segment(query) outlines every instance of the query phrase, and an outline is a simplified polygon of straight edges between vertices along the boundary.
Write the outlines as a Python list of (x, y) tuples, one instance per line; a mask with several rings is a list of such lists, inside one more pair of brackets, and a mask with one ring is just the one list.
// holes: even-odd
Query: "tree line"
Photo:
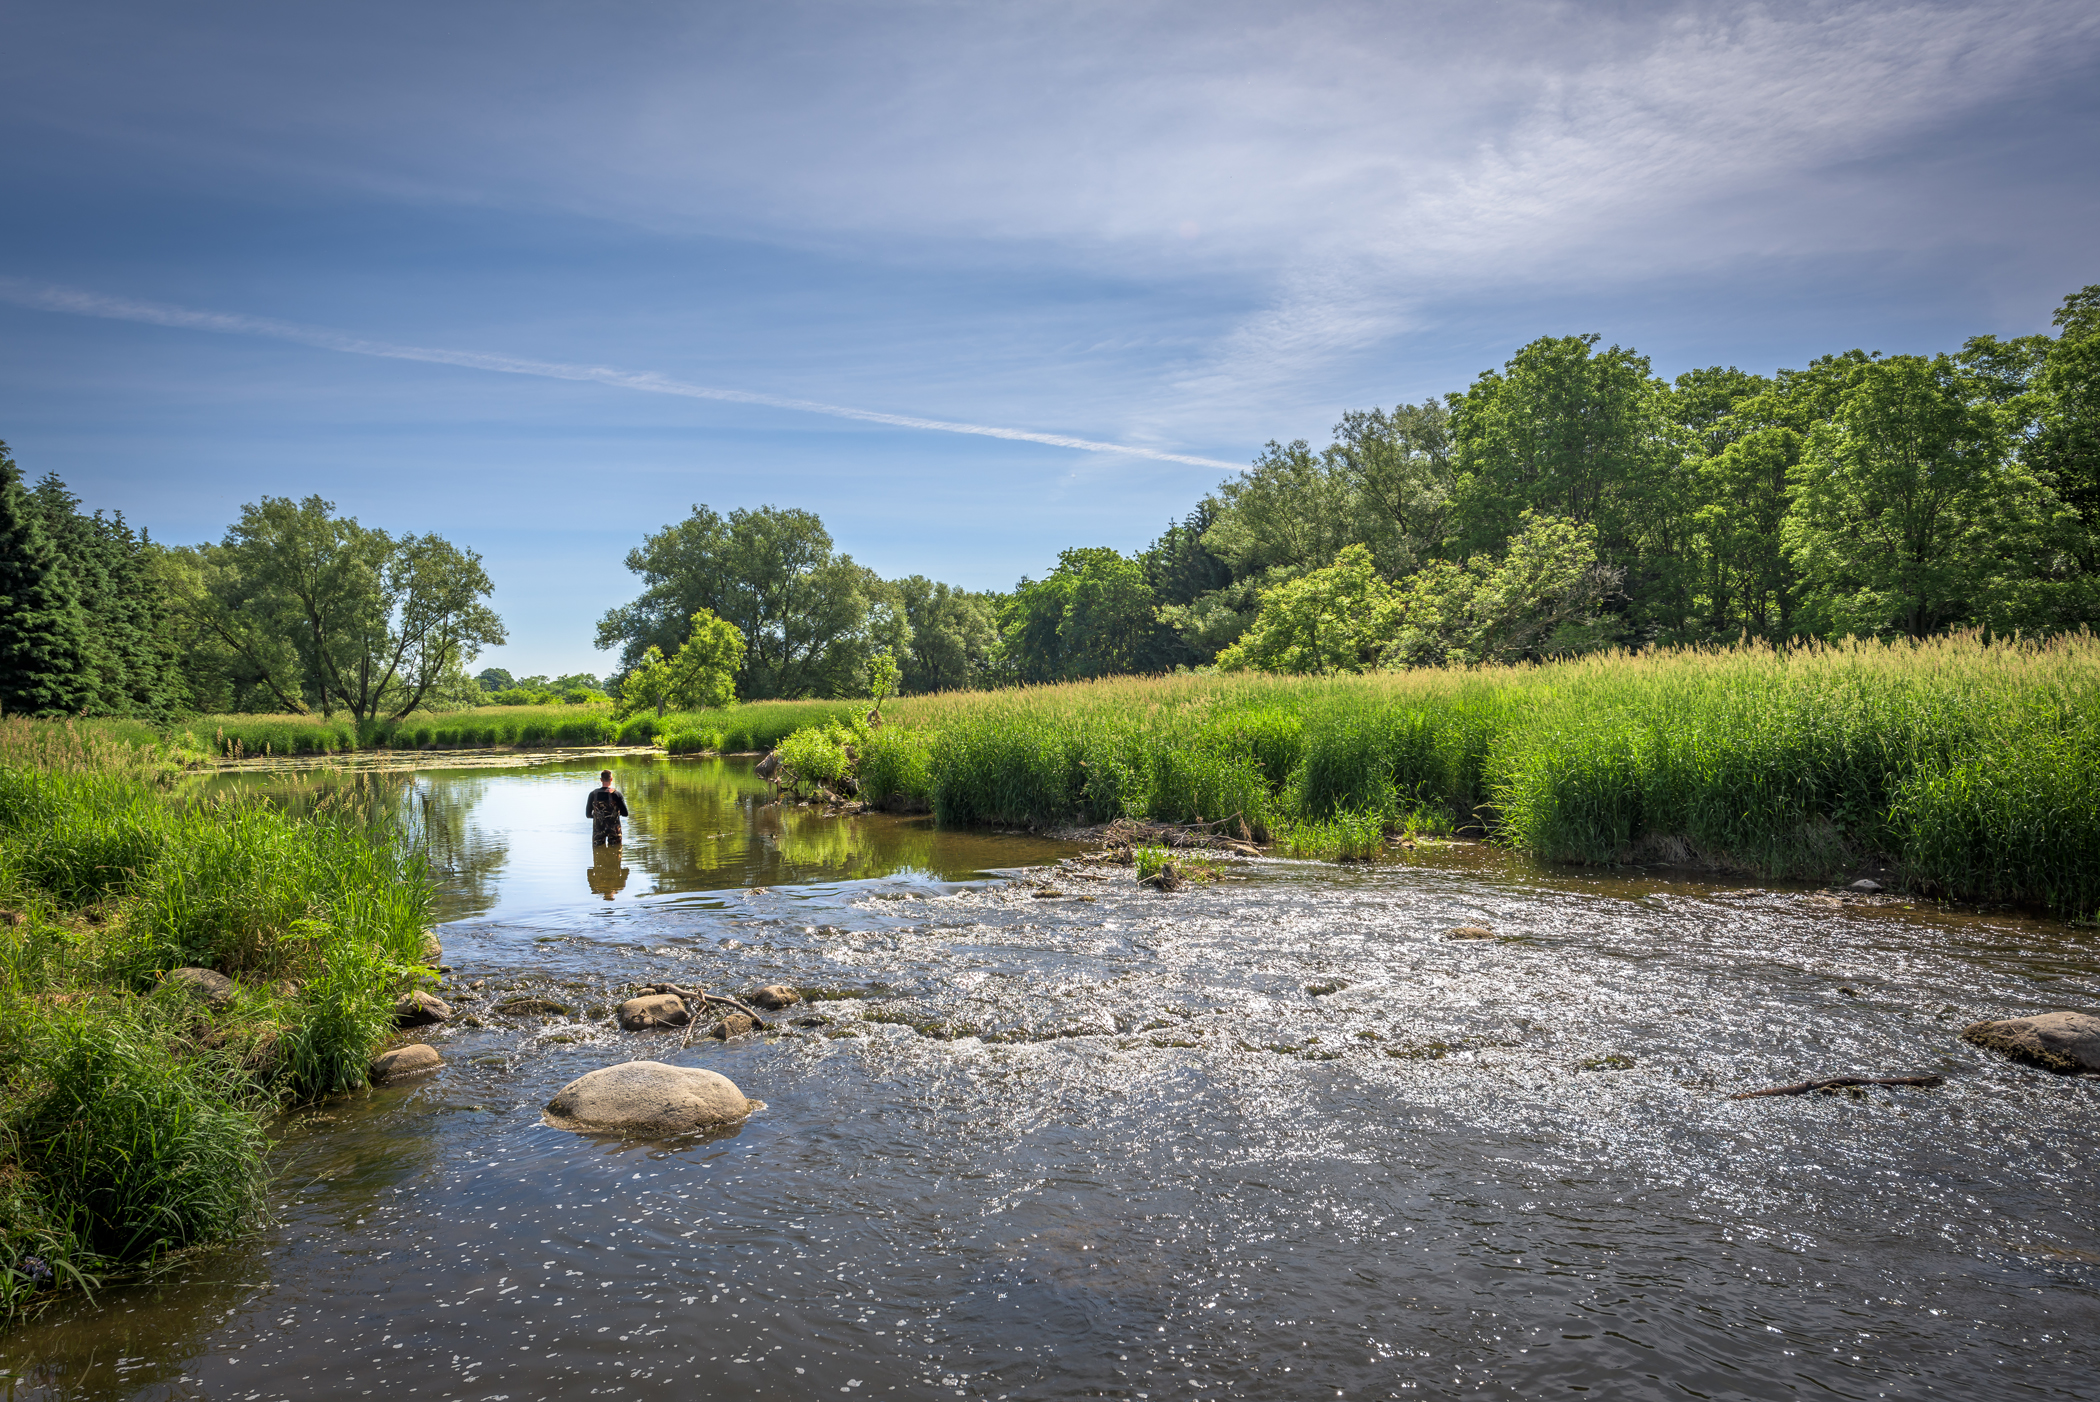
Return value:
[(2100, 286), (2064, 298), (2049, 335), (1971, 337), (1958, 350), (1929, 356), (1845, 351), (1767, 376), (1718, 365), (1663, 379), (1639, 353), (1589, 335), (1539, 338), (1464, 389), (1416, 404), (1346, 413), (1325, 447), (1275, 442), (1140, 552), (1069, 548), (1046, 575), (998, 595), (952, 590), (921, 578), (887, 583), (835, 553), (817, 517), (804, 511), (694, 512), (629, 555), (645, 592), (601, 621), (597, 641), (634, 661), (651, 645), (670, 653), (682, 622), (698, 607), (735, 622), (753, 642), (737, 687), (750, 696), (844, 695), (872, 655), (895, 655), (908, 691), (1067, 680), (1211, 665), (1308, 672), (1542, 658), (1610, 647), (1859, 636), (1922, 636), (1958, 628), (2039, 634), (2100, 621)]
[(2045, 334), (1976, 338), (1932, 356), (1843, 351), (1768, 376), (1717, 365), (1662, 379), (1639, 353), (1589, 335), (1541, 338), (1441, 399), (1346, 413), (1325, 446), (1275, 442), (1137, 553), (1081, 546), (1006, 593), (966, 591), (919, 575), (887, 581), (839, 551), (816, 513), (772, 506), (720, 513), (699, 504), (628, 553), (641, 593), (599, 621), (595, 643), (620, 655), (611, 676), (514, 679), (498, 669), (466, 673), (480, 649), (504, 641), (480, 558), (434, 535), (391, 535), (339, 516), (320, 498), (252, 503), (219, 543), (164, 549), (113, 516), (89, 515), (55, 477), (30, 488), (0, 445), (0, 707), (51, 714), (279, 710), (376, 718), (421, 708), (615, 695), (626, 708), (861, 693), (872, 669), (894, 668), (905, 693), (1209, 667), (1315, 672), (1541, 658), (1603, 648), (1861, 635), (1919, 637), (1956, 628), (2035, 633), (2081, 628), (2100, 618), (2100, 285), (2066, 297)]
[(493, 588), (478, 555), (432, 535), (392, 535), (338, 515), (330, 502), (267, 497), (247, 507), (219, 543), (169, 548), (129, 529), (121, 515), (81, 514), (79, 501), (51, 474), (31, 489), (4, 444), (0, 444), (0, 709), (44, 715), (108, 715), (163, 719), (181, 712), (274, 711), (372, 720), (481, 697), (482, 689), (463, 670), (482, 648), (504, 641), (503, 625), (485, 601)]

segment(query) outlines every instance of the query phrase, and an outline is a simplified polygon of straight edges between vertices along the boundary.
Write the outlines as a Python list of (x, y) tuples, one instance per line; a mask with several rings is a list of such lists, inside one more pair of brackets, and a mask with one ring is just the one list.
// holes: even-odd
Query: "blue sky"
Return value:
[[(624, 551), (691, 506), (797, 505), (820, 512), (840, 547), (879, 571), (1003, 589), (1074, 544), (1137, 549), (1270, 438), (1321, 441), (1343, 411), (1455, 390), (1536, 335), (1593, 331), (1649, 354), (1663, 374), (1715, 362), (1767, 370), (1856, 345), (1896, 353), (2042, 329), (2059, 298), (2100, 276), (2100, 12), (2089, 3), (1965, 4), (769, 4), (74, 4), (0, 7), (0, 432), (32, 478), (47, 471), (170, 542), (212, 540), (256, 496), (321, 494), (372, 526), (440, 533), (485, 555), (513, 641), (483, 659), (521, 673), (597, 668), (592, 623), (635, 591)], [(1142, 450), (1115, 452), (810, 412), (787, 400)]]

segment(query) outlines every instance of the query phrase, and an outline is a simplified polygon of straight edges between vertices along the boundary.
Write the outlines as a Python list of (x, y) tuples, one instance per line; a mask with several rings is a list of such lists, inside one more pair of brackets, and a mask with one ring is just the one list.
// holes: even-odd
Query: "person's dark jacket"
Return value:
[(602, 787), (592, 788), (586, 800), (585, 816), (592, 820), (616, 815), (623, 818), (629, 816), (624, 797), (616, 790), (607, 790)]

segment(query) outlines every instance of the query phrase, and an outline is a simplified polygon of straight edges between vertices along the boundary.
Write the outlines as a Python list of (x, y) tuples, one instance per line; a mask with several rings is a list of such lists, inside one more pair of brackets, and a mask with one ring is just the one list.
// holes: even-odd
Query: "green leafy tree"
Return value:
[(1248, 471), (1220, 485), (1217, 518), (1200, 539), (1210, 552), (1229, 563), (1236, 579), (1270, 572), (1282, 578), (1324, 566), (1356, 536), (1352, 520), (1349, 481), (1340, 468), (1299, 439), (1287, 445), (1270, 442)]
[[(2071, 512), (2076, 524), (2067, 532), (2062, 546), (2087, 583), (2100, 578), (2100, 285), (2093, 285), (2067, 297), (2052, 319), (2060, 334), (2049, 343), (2031, 380), (2032, 437), (2026, 446), (2025, 459)], [(2093, 617), (2090, 592), (2081, 616)]]
[(602, 618), (596, 635), (599, 648), (621, 647), (623, 664), (635, 666), (650, 645), (669, 655), (679, 646), (692, 613), (704, 608), (737, 627), (748, 645), (737, 686), (741, 695), (757, 698), (841, 695), (857, 688), (860, 668), (874, 647), (897, 641), (894, 636), (875, 638), (870, 626), (899, 621), (873, 609), (880, 580), (846, 556), (833, 552), (831, 538), (813, 512), (771, 508), (732, 511), (727, 518), (696, 504), (688, 518), (652, 535), (627, 557), (627, 566), (646, 581), (642, 596)]
[(20, 472), (4, 445), (0, 443), (0, 710), (48, 715), (69, 714), (90, 708), (97, 697), (90, 667), (87, 620), (58, 549), (44, 529), (41, 511), (23, 486)]
[(1023, 579), (1007, 600), (1001, 614), (1002, 663), (1018, 681), (1045, 682), (1132, 673), (1152, 667), (1164, 632), (1158, 622), (1155, 601), (1141, 564), (1108, 547), (1070, 549), (1061, 553), (1057, 569), (1042, 582)]
[(2031, 542), (2047, 505), (2036, 481), (2009, 457), (2002, 416), (1972, 374), (1945, 356), (1893, 356), (1864, 366), (1828, 421), (1813, 428), (1793, 477), (1794, 503), (1784, 525), (1784, 542), (1804, 581), (1805, 600), (1821, 633), (1898, 633), (1919, 637), (1971, 617), (1991, 579), (2013, 568), (2024, 539)]
[(1329, 675), (1338, 672), (1358, 672), (1375, 664), (1393, 636), (1397, 610), (1394, 587), (1380, 575), (1368, 547), (1359, 543), (1342, 548), (1331, 566), (1309, 572), (1262, 592), (1258, 616), (1242, 637), (1217, 656), (1222, 669)]
[(1382, 572), (1389, 580), (1410, 572), (1441, 549), (1449, 528), (1454, 475), (1449, 407), (1432, 399), (1418, 405), (1346, 413), (1323, 457), (1348, 492), (1346, 514), (1354, 535), (1368, 545)]
[(885, 650), (874, 655), (867, 665), (866, 677), (873, 710), (878, 713), (884, 701), (895, 692), (902, 675), (902, 670), (891, 651)]
[(1693, 613), (1694, 562), (1691, 518), (1697, 499), (1684, 459), (1685, 431), (1672, 419), (1670, 387), (1651, 374), (1648, 359), (1627, 348), (1596, 349), (1597, 335), (1539, 339), (1520, 349), (1500, 371), (1485, 372), (1453, 405), (1452, 429), (1456, 472), (1449, 553), (1456, 558), (1500, 550), (1519, 531), (1526, 511), (1594, 528), (1601, 561), (1625, 578), (1624, 604), (1636, 629), (1662, 639), (1681, 636)]
[(516, 685), (511, 673), (504, 669), (492, 667), (483, 670), (474, 678), (484, 691), (491, 692), (506, 690)]
[(993, 595), (960, 589), (916, 575), (885, 583), (883, 590), (901, 622), (904, 645), (888, 648), (902, 665), (901, 692), (917, 694), (984, 686), (998, 646), (998, 599)]
[(1801, 457), (1803, 437), (1791, 428), (1774, 426), (1752, 429), (1696, 463), (1700, 503), (1692, 515), (1699, 542), (1699, 604), (1709, 634), (1721, 639), (1742, 635), (1781, 639), (1792, 632), (1796, 599), (1794, 571), (1780, 531), (1792, 504), (1792, 474)]
[(688, 634), (674, 655), (668, 658), (654, 645), (645, 650), (640, 664), (625, 675), (620, 690), (619, 714), (625, 715), (652, 706), (660, 717), (673, 707), (681, 710), (719, 708), (732, 704), (736, 698), (735, 679), (744, 661), (745, 643), (740, 629), (702, 608), (690, 617)]
[(220, 545), (197, 547), (169, 573), (178, 612), (192, 631), (205, 635), (257, 677), (285, 710), (305, 713), (311, 699), (326, 715), (342, 709), (364, 722), (387, 710), (397, 718), (418, 707), (449, 671), (471, 661), (481, 646), (501, 644), (505, 637), (499, 618), (482, 602), (492, 587), (476, 553), (459, 549), (435, 535), (393, 537), (333, 514), (333, 505), (314, 496), (300, 502), (268, 497), (248, 506)]

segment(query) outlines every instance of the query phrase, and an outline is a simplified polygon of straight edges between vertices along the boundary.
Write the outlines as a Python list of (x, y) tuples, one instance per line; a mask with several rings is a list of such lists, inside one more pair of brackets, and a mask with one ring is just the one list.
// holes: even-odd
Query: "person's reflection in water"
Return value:
[(609, 902), (626, 886), (630, 870), (620, 864), (621, 848), (617, 846), (599, 846), (593, 850), (594, 862), (587, 874), (591, 890)]

